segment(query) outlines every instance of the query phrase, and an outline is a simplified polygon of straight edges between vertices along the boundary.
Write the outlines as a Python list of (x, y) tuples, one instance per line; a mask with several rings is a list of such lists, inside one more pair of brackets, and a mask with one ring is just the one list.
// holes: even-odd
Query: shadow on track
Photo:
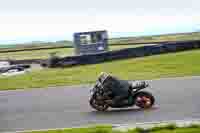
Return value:
[(95, 110), (94, 112), (94, 110), (90, 112), (88, 112), (92, 115), (117, 115), (130, 113), (133, 114), (138, 114), (146, 112), (151, 112), (159, 108), (157, 107), (153, 107), (149, 109), (132, 108), (126, 108), (112, 109), (108, 109), (108, 110), (104, 112), (97, 111)]

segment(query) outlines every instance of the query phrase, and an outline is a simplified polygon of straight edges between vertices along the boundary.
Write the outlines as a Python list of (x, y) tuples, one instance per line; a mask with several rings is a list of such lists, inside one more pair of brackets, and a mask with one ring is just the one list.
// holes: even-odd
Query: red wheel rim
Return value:
[(149, 97), (145, 96), (140, 96), (142, 97), (138, 97), (136, 102), (138, 106), (145, 108), (147, 108), (151, 106), (151, 99)]

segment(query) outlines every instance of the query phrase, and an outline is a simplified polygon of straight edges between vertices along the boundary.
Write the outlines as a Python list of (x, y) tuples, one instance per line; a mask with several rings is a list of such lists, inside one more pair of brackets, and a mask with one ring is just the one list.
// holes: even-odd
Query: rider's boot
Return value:
[(146, 82), (144, 81), (135, 81), (131, 83), (131, 87), (134, 88), (144, 88), (146, 86)]

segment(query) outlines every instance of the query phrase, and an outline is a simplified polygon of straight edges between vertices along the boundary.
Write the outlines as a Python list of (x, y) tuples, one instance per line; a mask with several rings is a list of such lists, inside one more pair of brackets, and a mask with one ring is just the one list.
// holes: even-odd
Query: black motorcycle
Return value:
[(107, 104), (106, 100), (111, 99), (114, 97), (112, 94), (108, 96), (110, 97), (105, 98), (105, 90), (104, 85), (101, 81), (97, 80), (96, 84), (94, 86), (90, 91), (91, 94), (90, 95), (89, 102), (90, 106), (98, 111), (106, 111), (109, 107), (114, 108), (125, 108), (130, 107), (135, 105), (136, 106), (140, 108), (141, 108), (145, 109), (150, 108), (154, 105), (155, 99), (153, 95), (149, 92), (145, 91), (140, 91), (143, 90), (145, 88), (149, 87), (149, 85), (147, 82), (143, 82), (146, 84), (142, 86), (134, 86), (134, 87), (130, 84), (129, 88), (130, 87), (129, 95), (126, 100), (128, 100), (128, 104), (120, 105), (121, 106), (115, 105), (111, 105)]

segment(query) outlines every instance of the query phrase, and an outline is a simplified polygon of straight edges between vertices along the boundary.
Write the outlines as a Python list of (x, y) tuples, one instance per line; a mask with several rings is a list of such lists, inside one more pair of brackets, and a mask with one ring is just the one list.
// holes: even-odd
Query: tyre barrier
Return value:
[(166, 53), (175, 52), (193, 49), (200, 48), (200, 41), (191, 41), (189, 42), (179, 42), (167, 43), (156, 45), (150, 46), (146, 46), (135, 48), (129, 48), (115, 51), (111, 51), (97, 54), (84, 55), (80, 56), (75, 56), (67, 57), (60, 59), (63, 63), (64, 66), (77, 65), (94, 64), (109, 61), (121, 59), (133, 58), (140, 57), (148, 56), (153, 55)]
[(159, 54), (174, 52), (182, 51), (200, 48), (200, 40), (198, 41), (194, 41), (174, 42), (166, 43), (155, 45), (149, 46), (145, 46), (134, 48), (129, 48), (113, 51), (105, 52), (96, 54), (92, 54), (75, 56), (70, 56), (61, 58), (53, 59), (55, 60), (50, 59), (46, 60), (20, 60), (10, 61), (14, 64), (25, 64), (38, 63), (42, 65), (42, 66), (53, 67), (71, 67), (75, 65), (98, 64), (96, 63), (98, 63), (121, 59), (134, 58), (147, 56)]
[(26, 60), (6, 60), (9, 61), (11, 65), (20, 64), (42, 64), (40, 63), (47, 61), (43, 59), (28, 59)]

